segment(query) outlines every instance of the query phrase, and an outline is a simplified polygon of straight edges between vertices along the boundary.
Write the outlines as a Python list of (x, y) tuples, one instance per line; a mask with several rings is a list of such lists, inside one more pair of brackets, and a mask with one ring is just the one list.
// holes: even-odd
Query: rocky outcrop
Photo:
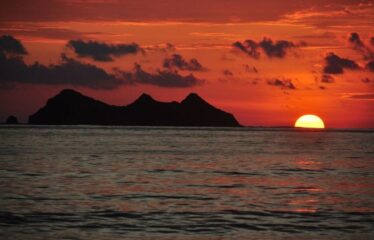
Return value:
[(6, 121), (6, 124), (19, 124), (18, 119), (14, 116), (12, 115), (8, 117)]

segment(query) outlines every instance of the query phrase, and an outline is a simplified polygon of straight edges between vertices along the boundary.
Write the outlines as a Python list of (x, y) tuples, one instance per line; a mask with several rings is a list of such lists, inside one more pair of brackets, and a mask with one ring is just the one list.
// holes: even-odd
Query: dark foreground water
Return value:
[(374, 131), (298, 131), (291, 129), (148, 128), (144, 127), (17, 127), (11, 128), (3, 126), (0, 131), (0, 239), (258, 239), (374, 239)]

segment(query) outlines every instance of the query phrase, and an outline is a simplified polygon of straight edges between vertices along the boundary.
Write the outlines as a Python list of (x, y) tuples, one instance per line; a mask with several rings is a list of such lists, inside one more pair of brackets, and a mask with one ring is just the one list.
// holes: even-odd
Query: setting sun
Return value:
[(323, 120), (319, 117), (315, 115), (313, 115), (307, 114), (309, 115), (304, 115), (298, 118), (294, 125), (295, 127), (306, 128), (317, 128), (321, 129), (325, 128), (325, 126)]

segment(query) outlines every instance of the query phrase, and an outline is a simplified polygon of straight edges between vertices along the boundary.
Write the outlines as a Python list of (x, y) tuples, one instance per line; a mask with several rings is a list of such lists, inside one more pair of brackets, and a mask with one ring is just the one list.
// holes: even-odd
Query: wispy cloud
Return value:
[(362, 100), (374, 100), (374, 94), (372, 93), (346, 93), (348, 94), (343, 94), (343, 98), (347, 99)]
[(354, 1), (329, 2), (327, 5), (325, 0), (319, 4), (315, 4), (311, 7), (305, 7), (304, 9), (293, 11), (295, 12), (284, 14), (282, 21), (287, 23), (294, 24), (299, 24), (312, 26), (317, 27), (323, 29), (341, 28), (345, 28), (348, 26), (364, 27), (365, 26), (370, 27), (374, 19), (374, 4), (370, 1)]
[(178, 73), (178, 71), (162, 70), (158, 70), (154, 73), (150, 73), (143, 70), (141, 65), (135, 63), (133, 72), (123, 72), (121, 73), (123, 77), (126, 81), (126, 83), (135, 84), (145, 84), (154, 85), (162, 87), (175, 88), (179, 88), (192, 87), (197, 85), (201, 85), (204, 81), (199, 79), (192, 74), (184, 76)]

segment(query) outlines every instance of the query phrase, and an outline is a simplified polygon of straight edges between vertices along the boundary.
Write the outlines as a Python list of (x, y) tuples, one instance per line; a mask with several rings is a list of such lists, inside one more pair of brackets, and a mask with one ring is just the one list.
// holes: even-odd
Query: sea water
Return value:
[(84, 126), (0, 126), (0, 239), (259, 239), (374, 239), (374, 132), (369, 130), (328, 130), (314, 131), (280, 128), (207, 128), (119, 127)]

